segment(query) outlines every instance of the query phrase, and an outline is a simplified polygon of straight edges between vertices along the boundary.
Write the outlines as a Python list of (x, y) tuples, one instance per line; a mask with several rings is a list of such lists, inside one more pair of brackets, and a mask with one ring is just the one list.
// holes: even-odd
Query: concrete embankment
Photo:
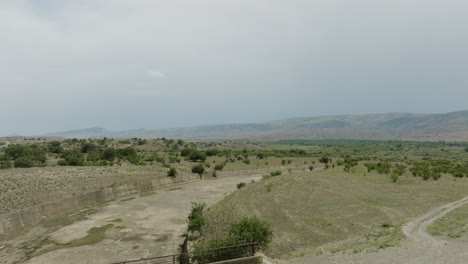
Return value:
[(0, 235), (8, 233), (19, 229), (37, 224), (44, 220), (56, 218), (71, 213), (76, 212), (84, 208), (94, 206), (106, 201), (116, 199), (125, 196), (154, 190), (177, 184), (198, 181), (200, 176), (191, 174), (189, 175), (183, 175), (175, 177), (163, 177), (152, 180), (141, 181), (112, 187), (105, 188), (95, 191), (41, 204), (14, 212), (2, 215), (0, 215)]

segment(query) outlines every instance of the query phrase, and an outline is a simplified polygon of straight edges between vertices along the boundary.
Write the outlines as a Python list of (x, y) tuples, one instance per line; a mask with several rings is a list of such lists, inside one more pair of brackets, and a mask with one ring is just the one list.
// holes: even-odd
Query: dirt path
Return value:
[[(91, 228), (112, 224), (116, 227), (107, 230), (105, 239), (98, 243), (61, 249), (49, 252), (33, 258), (26, 262), (30, 264), (37, 263), (45, 264), (62, 263), (109, 263), (140, 258), (173, 254), (179, 253), (179, 245), (184, 241), (182, 236), (186, 230), (186, 219), (190, 211), (192, 201), (205, 202), (209, 205), (221, 200), (229, 193), (236, 189), (236, 184), (240, 182), (248, 182), (260, 179), (262, 175), (250, 175), (221, 178), (214, 180), (208, 180), (166, 188), (150, 195), (142, 197), (131, 197), (112, 202), (106, 206), (98, 209), (97, 213), (90, 215), (86, 219), (61, 228), (55, 232), (46, 236), (57, 243), (65, 244), (75, 239), (85, 237)], [(7, 254), (2, 257), (0, 253), (0, 263), (17, 263), (13, 254)], [(45, 250), (54, 245), (46, 241), (39, 250)]]
[(415, 264), (463, 264), (467, 263), (468, 257), (468, 242), (461, 240), (453, 240), (447, 241), (432, 236), (426, 232), (426, 228), (431, 224), (453, 210), (460, 206), (468, 203), (468, 196), (460, 200), (432, 209), (423, 215), (412, 221), (407, 223), (402, 229), (403, 233), (407, 236), (407, 240), (403, 241), (400, 247), (390, 248), (376, 252), (368, 253), (364, 252), (353, 254), (338, 254), (308, 255), (300, 258), (283, 261), (274, 261), (278, 263), (307, 264), (311, 263), (332, 264), (337, 264), (341, 263), (346, 264), (352, 263), (359, 264), (392, 264), (396, 263)]

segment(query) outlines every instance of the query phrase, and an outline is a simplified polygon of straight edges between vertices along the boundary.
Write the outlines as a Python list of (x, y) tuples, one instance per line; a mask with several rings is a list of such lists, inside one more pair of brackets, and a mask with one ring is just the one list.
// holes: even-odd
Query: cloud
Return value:
[(158, 70), (151, 69), (147, 70), (148, 77), (149, 76), (153, 78), (160, 79), (162, 79), (166, 77), (166, 75), (162, 72)]

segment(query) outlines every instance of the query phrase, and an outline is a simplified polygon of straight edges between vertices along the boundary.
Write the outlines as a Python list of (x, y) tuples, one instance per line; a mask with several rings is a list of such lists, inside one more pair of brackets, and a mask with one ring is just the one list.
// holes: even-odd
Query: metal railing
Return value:
[(126, 263), (136, 264), (199, 264), (239, 258), (245, 257), (254, 256), (256, 251), (256, 243), (247, 243), (249, 244), (244, 244), (226, 247), (217, 248), (213, 249), (197, 251), (157, 257), (145, 258), (140, 259), (136, 260), (131, 260), (113, 263), (114, 264), (128, 264)]

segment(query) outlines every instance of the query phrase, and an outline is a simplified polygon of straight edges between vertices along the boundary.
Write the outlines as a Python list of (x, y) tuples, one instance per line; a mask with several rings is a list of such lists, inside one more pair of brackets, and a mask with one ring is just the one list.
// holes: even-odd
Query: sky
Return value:
[(468, 109), (468, 0), (183, 0), (0, 0), (0, 136), (15, 134), (33, 135), (79, 128), (102, 127), (113, 130), (169, 128), (211, 124), (260, 122), (294, 117), (345, 114), (358, 114), (398, 112), (438, 113)]

